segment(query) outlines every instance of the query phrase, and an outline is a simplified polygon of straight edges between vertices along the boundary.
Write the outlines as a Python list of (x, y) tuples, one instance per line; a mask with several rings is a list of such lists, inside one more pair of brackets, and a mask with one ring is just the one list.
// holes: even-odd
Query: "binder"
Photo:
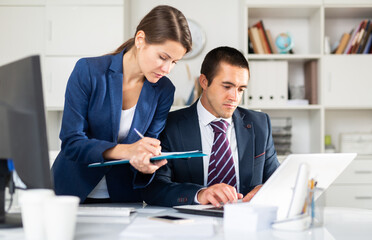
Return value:
[(288, 96), (288, 61), (250, 61), (251, 76), (248, 85), (248, 92), (246, 101), (248, 105), (267, 106), (283, 105), (287, 104)]

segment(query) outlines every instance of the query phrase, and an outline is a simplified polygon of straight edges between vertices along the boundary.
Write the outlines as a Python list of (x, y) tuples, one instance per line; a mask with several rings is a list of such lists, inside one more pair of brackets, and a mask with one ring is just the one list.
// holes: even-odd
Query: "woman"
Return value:
[[(191, 36), (186, 19), (181, 12), (171, 6), (158, 6), (153, 9), (142, 19), (137, 28), (134, 38), (130, 39), (111, 54), (99, 57), (79, 59), (68, 81), (65, 97), (65, 104), (60, 137), (62, 141), (61, 151), (53, 165), (54, 182), (56, 194), (75, 195), (79, 197), (83, 203), (118, 202), (133, 202), (141, 200), (140, 193), (136, 188), (144, 187), (150, 182), (156, 170), (166, 164), (166, 160), (150, 164), (150, 157), (160, 154), (160, 141), (156, 139), (164, 127), (167, 115), (173, 102), (175, 87), (165, 75), (169, 73), (177, 61), (191, 50)], [(110, 167), (88, 168), (88, 164), (112, 159), (130, 159), (130, 164), (123, 164)], [(135, 128), (146, 137), (142, 138), (134, 130)]]

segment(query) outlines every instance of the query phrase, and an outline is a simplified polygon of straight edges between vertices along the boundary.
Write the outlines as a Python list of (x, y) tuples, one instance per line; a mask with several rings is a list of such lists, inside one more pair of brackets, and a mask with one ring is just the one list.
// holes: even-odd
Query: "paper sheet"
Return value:
[(163, 222), (150, 219), (146, 217), (137, 217), (128, 227), (121, 232), (120, 236), (127, 238), (140, 238), (144, 239), (149, 238), (153, 238), (155, 237), (165, 239), (193, 239), (210, 237), (214, 236), (215, 232), (214, 228), (215, 222), (213, 219), (207, 218), (200, 219), (196, 218), (193, 223), (185, 223), (179, 224)]

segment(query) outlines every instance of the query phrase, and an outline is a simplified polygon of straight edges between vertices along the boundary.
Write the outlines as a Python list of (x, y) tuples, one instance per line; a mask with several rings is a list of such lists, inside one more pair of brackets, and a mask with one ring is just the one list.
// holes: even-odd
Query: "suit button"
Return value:
[(179, 198), (178, 197), (177, 202), (182, 203), (187, 202), (187, 197), (182, 197), (184, 198)]

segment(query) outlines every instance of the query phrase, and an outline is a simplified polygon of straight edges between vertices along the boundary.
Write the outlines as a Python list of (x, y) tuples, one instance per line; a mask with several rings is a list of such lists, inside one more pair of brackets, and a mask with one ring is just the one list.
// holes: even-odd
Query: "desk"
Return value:
[[(192, 238), (195, 239), (212, 239), (216, 240), (245, 239), (263, 240), (270, 239), (276, 239), (313, 240), (342, 240), (347, 239), (370, 240), (372, 235), (372, 210), (344, 208), (334, 208), (326, 207), (324, 213), (324, 226), (300, 232), (290, 232), (270, 230), (254, 233), (244, 236), (239, 235), (235, 236), (224, 236), (223, 227), (223, 218), (212, 218), (215, 222), (215, 233), (213, 237), (205, 238)], [(120, 233), (136, 218), (162, 214), (170, 214), (180, 216), (185, 216), (189, 218), (202, 218), (211, 219), (211, 217), (182, 214), (170, 208), (166, 208), (147, 206), (140, 204), (123, 204), (119, 206), (135, 207), (139, 211), (126, 218), (113, 218), (102, 220), (102, 218), (88, 218), (78, 217), (78, 221), (76, 229), (75, 240), (97, 240), (108, 239), (112, 240), (121, 239), (127, 239), (129, 238), (120, 237)], [(0, 240), (24, 240), (23, 228), (15, 229), (0, 230)], [(150, 238), (153, 239), (165, 239), (167, 238)], [(188, 239), (180, 237), (176, 239)]]

